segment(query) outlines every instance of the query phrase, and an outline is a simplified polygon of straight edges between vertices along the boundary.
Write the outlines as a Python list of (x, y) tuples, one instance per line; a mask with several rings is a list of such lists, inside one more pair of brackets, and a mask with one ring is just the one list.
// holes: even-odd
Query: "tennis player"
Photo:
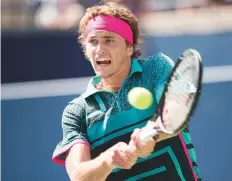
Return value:
[[(125, 180), (130, 181), (140, 180), (165, 181), (197, 181), (201, 180), (196, 162), (195, 151), (187, 128), (180, 134), (167, 140), (158, 143), (152, 138), (143, 144), (139, 140), (139, 136), (148, 119), (152, 116), (162, 93), (165, 84), (173, 66), (173, 61), (168, 57), (162, 53), (158, 53), (150, 57), (143, 59), (139, 59), (140, 53), (138, 46), (140, 39), (140, 35), (137, 18), (128, 10), (113, 3), (107, 3), (89, 8), (79, 24), (79, 40), (83, 47), (84, 53), (91, 64), (96, 74), (90, 81), (85, 92), (77, 98), (69, 102), (63, 113), (62, 118), (63, 139), (57, 146), (53, 154), (53, 161), (60, 164), (65, 164), (67, 172), (71, 181), (121, 181)], [(151, 107), (145, 110), (139, 110), (134, 108), (128, 103), (127, 96), (129, 92), (133, 87), (143, 87), (151, 91), (155, 99)]]

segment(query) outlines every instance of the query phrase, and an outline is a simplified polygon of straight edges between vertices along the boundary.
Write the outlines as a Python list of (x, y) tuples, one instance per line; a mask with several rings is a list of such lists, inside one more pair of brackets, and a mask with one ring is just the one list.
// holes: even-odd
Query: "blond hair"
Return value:
[[(129, 24), (132, 30), (133, 34), (133, 52), (132, 57), (139, 57), (141, 54), (140, 49), (139, 51), (138, 45), (141, 43), (139, 26), (138, 25), (138, 21), (134, 14), (129, 10), (128, 9), (117, 4), (112, 2), (108, 2), (110, 3), (105, 3), (100, 5), (94, 6), (90, 8), (87, 8), (86, 12), (84, 16), (81, 20), (79, 24), (79, 35), (78, 39), (82, 46), (83, 46), (83, 41), (84, 41), (86, 37), (85, 30), (89, 20), (96, 16), (100, 15), (104, 15), (113, 16), (125, 21), (128, 25)], [(130, 45), (126, 40), (127, 45), (130, 46)]]

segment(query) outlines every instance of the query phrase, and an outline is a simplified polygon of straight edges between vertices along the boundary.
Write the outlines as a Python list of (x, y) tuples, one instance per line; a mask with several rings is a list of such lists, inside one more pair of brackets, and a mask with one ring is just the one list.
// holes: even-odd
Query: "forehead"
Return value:
[(91, 32), (87, 35), (87, 38), (95, 37), (100, 38), (113, 37), (117, 38), (115, 37), (121, 37), (119, 35), (113, 32), (105, 30), (95, 30)]

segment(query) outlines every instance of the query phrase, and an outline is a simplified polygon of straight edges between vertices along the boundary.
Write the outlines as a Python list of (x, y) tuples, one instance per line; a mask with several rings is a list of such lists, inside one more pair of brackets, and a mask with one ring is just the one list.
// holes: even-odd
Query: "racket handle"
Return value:
[(159, 134), (157, 130), (153, 128), (152, 129), (150, 128), (146, 128), (141, 132), (140, 137), (140, 141), (145, 142), (149, 140), (149, 139), (154, 137)]

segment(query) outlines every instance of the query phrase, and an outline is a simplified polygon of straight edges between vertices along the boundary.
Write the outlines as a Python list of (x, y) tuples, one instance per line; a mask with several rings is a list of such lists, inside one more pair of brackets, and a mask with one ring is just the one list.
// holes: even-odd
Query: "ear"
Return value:
[(133, 51), (134, 49), (132, 45), (131, 47), (130, 43), (128, 46), (127, 44), (127, 53), (130, 58), (133, 54)]

